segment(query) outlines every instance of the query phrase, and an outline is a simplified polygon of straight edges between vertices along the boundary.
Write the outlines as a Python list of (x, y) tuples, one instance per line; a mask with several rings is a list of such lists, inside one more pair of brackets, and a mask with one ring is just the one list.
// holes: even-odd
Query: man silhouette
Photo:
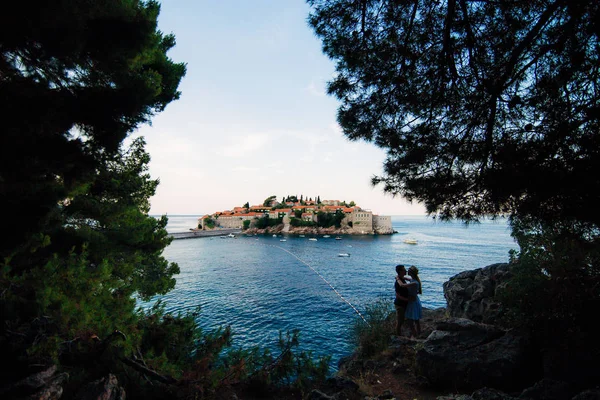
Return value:
[(397, 274), (394, 287), (395, 287), (395, 298), (394, 303), (396, 311), (396, 335), (401, 337), (401, 328), (405, 318), (405, 313), (409, 295), (407, 287), (401, 287), (398, 283), (406, 283), (405, 277), (406, 273), (406, 269), (405, 266), (400, 264), (395, 267)]

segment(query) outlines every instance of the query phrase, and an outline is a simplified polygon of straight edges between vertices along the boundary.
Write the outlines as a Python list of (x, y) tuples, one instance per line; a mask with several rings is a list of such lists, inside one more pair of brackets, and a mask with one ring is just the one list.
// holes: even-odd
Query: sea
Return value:
[[(277, 351), (278, 334), (296, 330), (300, 331), (300, 349), (311, 352), (314, 356), (331, 356), (330, 369), (335, 372), (339, 360), (354, 350), (351, 333), (353, 324), (363, 316), (366, 307), (378, 301), (393, 302), (395, 269), (396, 264), (414, 265), (418, 267), (423, 289), (420, 299), (424, 307), (434, 309), (446, 306), (442, 284), (460, 272), (484, 267), (490, 264), (508, 262), (510, 249), (518, 250), (506, 220), (484, 221), (478, 224), (466, 225), (460, 222), (441, 222), (426, 216), (392, 216), (392, 225), (396, 233), (389, 235), (342, 236), (338, 239), (321, 235), (301, 237), (289, 235), (246, 235), (240, 232), (235, 238), (221, 236), (174, 240), (164, 251), (165, 258), (178, 264), (181, 270), (174, 290), (140, 305), (147, 308), (160, 298), (166, 305), (166, 310), (174, 314), (194, 311), (200, 306), (197, 322), (204, 331), (209, 332), (221, 327), (230, 326), (233, 333), (233, 346), (245, 348), (256, 346)], [(168, 233), (185, 232), (196, 226), (199, 215), (169, 215)], [(414, 239), (418, 244), (406, 244), (404, 239)]]

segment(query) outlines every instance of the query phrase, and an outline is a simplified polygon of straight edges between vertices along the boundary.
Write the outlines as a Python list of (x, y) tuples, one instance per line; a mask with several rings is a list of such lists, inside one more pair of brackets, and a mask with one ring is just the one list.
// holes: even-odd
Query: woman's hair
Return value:
[(411, 277), (419, 282), (419, 294), (422, 294), (422, 286), (421, 281), (418, 275), (418, 271), (419, 272), (417, 267), (413, 265), (414, 266), (409, 267), (408, 272), (408, 273)]

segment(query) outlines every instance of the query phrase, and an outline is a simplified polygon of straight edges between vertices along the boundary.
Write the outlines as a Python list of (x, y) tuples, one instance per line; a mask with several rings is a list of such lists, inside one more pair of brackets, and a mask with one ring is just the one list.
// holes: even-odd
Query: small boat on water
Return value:
[(272, 237), (277, 237), (277, 235), (275, 234), (273, 234)]
[(339, 252), (338, 257), (348, 257), (351, 255), (348, 253), (340, 253)]
[(231, 233), (226, 236), (230, 238), (235, 238), (235, 235), (232, 233)]
[(286, 239), (280, 239), (280, 242), (286, 242)]
[(323, 238), (328, 238), (331, 236), (329, 235), (323, 235)]
[(299, 237), (304, 238), (305, 236), (306, 235), (303, 234), (299, 235)]
[(418, 243), (416, 239), (405, 239), (403, 242), (407, 244), (417, 245), (416, 244)]
[(310, 238), (307, 240), (312, 241), (317, 241), (317, 238)]
[(339, 236), (336, 236), (335, 239), (336, 240), (340, 240), (343, 239)]

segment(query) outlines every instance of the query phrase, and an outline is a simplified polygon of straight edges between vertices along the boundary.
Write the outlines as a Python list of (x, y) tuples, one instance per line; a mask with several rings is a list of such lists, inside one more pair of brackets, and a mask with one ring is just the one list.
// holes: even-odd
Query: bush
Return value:
[(393, 302), (386, 298), (381, 297), (374, 302), (367, 305), (363, 314), (364, 320), (359, 317), (355, 319), (352, 329), (352, 340), (357, 349), (360, 356), (368, 357), (379, 353), (388, 347), (391, 337), (395, 332), (395, 312)]
[(214, 229), (215, 225), (215, 221), (211, 218), (209, 217), (204, 219), (204, 227), (207, 229)]
[(173, 315), (166, 313), (164, 304), (159, 301), (150, 309), (139, 312), (140, 320), (138, 327), (141, 334), (138, 346), (140, 359), (152, 369), (167, 377), (173, 377), (178, 380), (177, 385), (158, 386), (156, 380), (150, 383), (135, 370), (128, 369), (129, 385), (136, 388), (134, 397), (149, 399), (172, 398), (193, 398), (202, 393), (213, 397), (223, 388), (234, 386), (260, 394), (282, 390), (295, 389), (303, 391), (323, 383), (328, 374), (330, 357), (313, 358), (311, 352), (295, 351), (299, 345), (299, 332), (295, 331), (284, 334), (280, 332), (276, 353), (257, 347), (243, 349), (232, 346), (232, 333), (229, 326), (209, 333), (204, 332), (195, 324), (200, 310), (183, 314)]
[(290, 220), (290, 225), (294, 227), (313, 227), (317, 224), (313, 221), (307, 221), (292, 217)]
[(538, 348), (547, 353), (549, 349), (560, 356), (551, 361), (547, 358), (545, 368), (547, 372), (554, 371), (548, 377), (573, 382), (591, 383), (597, 378), (598, 368), (582, 367), (600, 356), (600, 345), (598, 344), (594, 318), (600, 305), (600, 247), (598, 243), (598, 231), (595, 227), (580, 223), (557, 221), (549, 224), (523, 218), (512, 218), (513, 235), (519, 244), (520, 251), (511, 253), (512, 278), (500, 291), (499, 298), (505, 308), (506, 322), (509, 326), (522, 327), (532, 333)]
[(279, 354), (274, 357), (269, 350), (260, 350), (255, 348), (248, 352), (247, 361), (249, 365), (254, 365), (253, 369), (245, 381), (252, 391), (264, 396), (266, 391), (271, 391), (279, 389), (297, 389), (303, 391), (316, 386), (324, 382), (328, 375), (329, 369), (330, 355), (314, 360), (311, 352), (297, 352), (293, 351), (299, 346), (299, 330), (285, 333), (279, 332), (278, 348)]
[(341, 228), (341, 222), (344, 218), (346, 214), (339, 212), (334, 213), (330, 213), (319, 211), (317, 215), (318, 226), (326, 228), (333, 226), (337, 228)]
[(277, 219), (270, 218), (267, 216), (263, 216), (265, 217), (258, 218), (254, 220), (254, 224), (256, 228), (260, 229), (264, 229), (268, 227), (275, 226), (279, 225), (283, 223), (283, 218), (275, 218)]

